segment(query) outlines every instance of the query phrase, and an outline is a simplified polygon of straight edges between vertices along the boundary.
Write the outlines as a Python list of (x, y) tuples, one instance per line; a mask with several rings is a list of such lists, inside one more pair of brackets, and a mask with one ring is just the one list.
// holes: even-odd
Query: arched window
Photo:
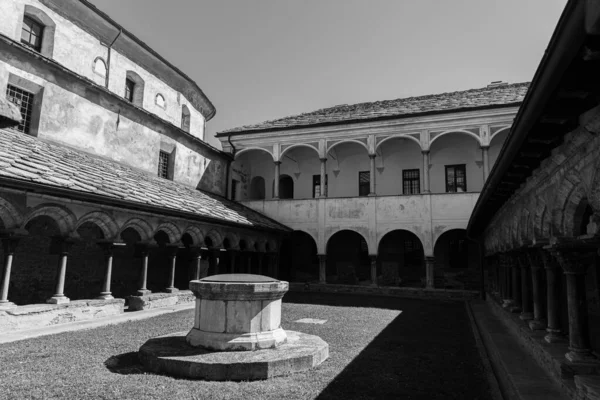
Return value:
[(156, 95), (155, 100), (155, 104), (160, 107), (164, 109), (166, 108), (166, 103), (164, 98), (162, 94), (160, 94), (160, 93)]
[(93, 67), (93, 72), (102, 77), (106, 77), (107, 69), (106, 63), (105, 62), (101, 57), (97, 57), (94, 62)]
[(56, 26), (54, 22), (45, 12), (30, 5), (25, 5), (21, 33), (21, 43), (47, 57), (51, 58), (53, 54), (55, 29)]
[(134, 71), (127, 71), (126, 76), (124, 97), (127, 100), (140, 107), (143, 107), (144, 89), (145, 84), (143, 79)]
[(181, 123), (181, 129), (189, 133), (190, 131), (190, 123), (191, 117), (190, 112), (187, 106), (183, 104), (182, 108)]

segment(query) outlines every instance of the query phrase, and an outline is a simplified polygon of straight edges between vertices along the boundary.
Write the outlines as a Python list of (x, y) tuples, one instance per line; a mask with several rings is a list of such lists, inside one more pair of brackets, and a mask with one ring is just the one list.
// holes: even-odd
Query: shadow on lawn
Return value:
[(144, 368), (141, 363), (138, 356), (138, 352), (136, 351), (113, 356), (106, 360), (104, 363), (108, 370), (112, 372), (124, 375), (135, 374), (142, 374), (145, 372)]

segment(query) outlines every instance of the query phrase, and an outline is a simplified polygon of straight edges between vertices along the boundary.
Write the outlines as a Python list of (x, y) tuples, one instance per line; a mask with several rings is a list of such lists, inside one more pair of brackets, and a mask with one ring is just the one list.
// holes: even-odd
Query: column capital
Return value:
[(68, 254), (71, 248), (75, 243), (75, 238), (68, 236), (55, 236), (51, 238), (50, 254), (57, 254), (64, 255)]
[(122, 242), (116, 242), (111, 240), (107, 240), (103, 239), (96, 242), (96, 244), (100, 247), (101, 247), (105, 254), (106, 255), (110, 255), (116, 246), (117, 247), (122, 247), (126, 246), (126, 243)]
[(595, 250), (591, 251), (587, 248), (562, 247), (548, 246), (549, 253), (555, 258), (565, 274), (585, 274), (588, 267), (594, 262)]
[(277, 166), (281, 165), (282, 162), (280, 161), (274, 161), (274, 164)]
[(317, 255), (320, 261), (326, 261), (327, 257), (327, 255), (325, 254), (319, 254)]
[(430, 149), (422, 149), (421, 151), (422, 155), (429, 155), (430, 153)]
[(321, 157), (318, 159), (322, 162), (327, 162), (328, 158), (327, 160), (327, 157)]
[(483, 150), (488, 150), (490, 147), (490, 145), (488, 144), (484, 145), (480, 145), (480, 148)]
[(377, 157), (377, 154), (370, 154), (368, 155), (370, 159), (373, 159)]
[(377, 260), (378, 255), (374, 254), (376, 255), (371, 254), (370, 253), (369, 258), (371, 262), (376, 262)]
[(5, 254), (13, 254), (20, 240), (28, 234), (27, 230), (19, 229), (9, 230), (0, 231), (0, 240), (2, 244)]

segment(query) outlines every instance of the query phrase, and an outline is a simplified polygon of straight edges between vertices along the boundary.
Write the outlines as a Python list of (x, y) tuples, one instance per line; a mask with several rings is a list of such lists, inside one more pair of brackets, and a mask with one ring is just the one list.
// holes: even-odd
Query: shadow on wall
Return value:
[(227, 196), (226, 191), (226, 170), (227, 166), (225, 161), (216, 161), (205, 158), (205, 168), (199, 183), (197, 184), (196, 188), (201, 190), (219, 195), (225, 197)]

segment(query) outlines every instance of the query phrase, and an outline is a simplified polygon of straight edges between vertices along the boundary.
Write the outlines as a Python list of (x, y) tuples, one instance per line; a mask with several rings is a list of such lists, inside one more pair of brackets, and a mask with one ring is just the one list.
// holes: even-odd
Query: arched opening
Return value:
[(473, 137), (466, 133), (452, 132), (436, 138), (431, 145), (430, 150), (430, 189), (432, 193), (446, 193), (479, 192), (483, 186), (482, 153), (479, 142)]
[(491, 171), (496, 161), (510, 130), (506, 129), (498, 133), (493, 136), (491, 140), (488, 152), (489, 160), (489, 166)]
[[(281, 162), (280, 171), (280, 179), (285, 176), (292, 177), (292, 179), (286, 179), (286, 182), (280, 183), (280, 198), (284, 198), (307, 199), (321, 196), (322, 192), (320, 170), (320, 160), (317, 150), (311, 147), (304, 145), (298, 145), (283, 152), (280, 158)], [(293, 190), (292, 197), (287, 196), (285, 185), (293, 186)], [(326, 170), (326, 183), (328, 183), (329, 177)]]
[(147, 288), (153, 292), (160, 292), (167, 288), (170, 269), (170, 258), (167, 246), (170, 242), (169, 235), (165, 231), (160, 230), (154, 234), (153, 238), (157, 246), (150, 247), (149, 256), (147, 282)]
[(83, 299), (92, 299), (98, 296), (101, 290), (103, 280), (106, 268), (106, 257), (102, 248), (97, 242), (106, 238), (101, 228), (94, 222), (88, 221), (80, 225), (76, 230), (80, 240), (76, 241), (70, 249), (67, 268), (67, 273), (68, 277), (65, 281), (65, 295), (72, 300)]
[(279, 184), (279, 199), (294, 199), (294, 182), (292, 178), (288, 175), (280, 175)]
[[(575, 211), (573, 218), (573, 235), (576, 236), (584, 235), (588, 234), (588, 226), (594, 213), (594, 212), (586, 197), (582, 198)], [(595, 234), (595, 232), (589, 232), (589, 234)]]
[(434, 247), (436, 287), (471, 290), (478, 290), (480, 281), (480, 272), (478, 271), (479, 259), (479, 255), (477, 245), (467, 239), (465, 229), (453, 229), (443, 233), (437, 240)]
[(327, 244), (327, 282), (345, 284), (370, 284), (370, 262), (367, 243), (363, 236), (355, 231), (347, 230), (342, 230), (334, 234), (329, 240)]
[(190, 131), (191, 115), (188, 107), (184, 104), (182, 107), (181, 122), (181, 129), (189, 133)]
[(249, 194), (248, 196), (249, 200), (261, 200), (265, 199), (265, 181), (263, 177), (259, 176), (256, 176), (251, 179)]
[(422, 157), (420, 145), (411, 139), (397, 137), (385, 141), (377, 148), (376, 167), (377, 171), (376, 182), (378, 195), (404, 195), (419, 194), (422, 190)]
[[(55, 237), (61, 234), (58, 224), (49, 216), (39, 216), (30, 220), (25, 227), (29, 234), (21, 239), (15, 251), (12, 269), (20, 272), (11, 274), (9, 286), (9, 300), (19, 305), (43, 303), (55, 293), (58, 254)], [(67, 267), (66, 282), (70, 279), (69, 267)]]
[(425, 280), (424, 252), (422, 244), (420, 240), (414, 233), (404, 230), (394, 230), (386, 234), (380, 241), (378, 251), (378, 281), (379, 285), (392, 286), (425, 287)]
[(140, 75), (133, 71), (130, 70), (126, 72), (126, 78), (124, 92), (124, 98), (139, 107), (143, 107), (144, 93), (145, 82)]
[(329, 197), (344, 197), (365, 196), (369, 194), (370, 188), (370, 162), (366, 148), (360, 144), (355, 142), (343, 142), (330, 148), (328, 155), (328, 170), (332, 172), (328, 184), (328, 192)]
[[(271, 154), (264, 150), (253, 149), (240, 152), (232, 163), (231, 172), (230, 199), (240, 201), (246, 201), (251, 199), (251, 182), (254, 177), (261, 177), (265, 182), (269, 182), (273, 181), (275, 168)], [(272, 191), (265, 191), (265, 199), (272, 199)]]
[(296, 282), (318, 282), (319, 278), (319, 262), (317, 254), (317, 246), (312, 236), (305, 232), (296, 230), (284, 239), (280, 255), (280, 271), (288, 280)]

